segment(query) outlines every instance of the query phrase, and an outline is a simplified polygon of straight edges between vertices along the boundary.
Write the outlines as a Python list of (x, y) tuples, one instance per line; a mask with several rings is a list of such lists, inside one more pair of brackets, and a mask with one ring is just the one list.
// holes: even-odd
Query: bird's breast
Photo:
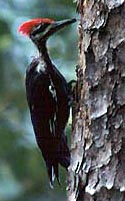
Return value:
[(36, 70), (39, 74), (42, 70), (42, 72), (46, 72), (46, 65), (44, 61), (40, 61), (37, 66), (36, 69)]

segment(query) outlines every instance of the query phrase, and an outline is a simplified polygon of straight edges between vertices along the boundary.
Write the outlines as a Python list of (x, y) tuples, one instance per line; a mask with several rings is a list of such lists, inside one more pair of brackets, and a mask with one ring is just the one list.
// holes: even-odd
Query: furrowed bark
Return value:
[(91, 0), (79, 1), (77, 3), (77, 7), (80, 16), (79, 33), (79, 60), (77, 68), (77, 85), (75, 91), (75, 98), (73, 108), (73, 124), (71, 150), (71, 164), (69, 168), (68, 183), (68, 201), (105, 201), (109, 200), (114, 201), (125, 201), (125, 120), (125, 0), (97, 0), (99, 1)]

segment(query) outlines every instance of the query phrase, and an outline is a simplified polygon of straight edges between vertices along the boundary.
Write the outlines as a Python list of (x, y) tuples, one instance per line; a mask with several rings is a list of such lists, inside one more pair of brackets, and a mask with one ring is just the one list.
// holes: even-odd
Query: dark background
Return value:
[[(61, 169), (60, 173), (62, 186), (60, 188), (56, 182), (54, 190), (50, 190), (48, 183), (48, 179), (45, 165), (38, 147), (37, 147), (31, 123), (25, 95), (25, 84), (24, 86), (25, 71), (27, 66), (32, 59), (32, 57), (38, 53), (36, 49), (30, 40), (20, 35), (17, 31), (19, 25), (23, 22), (32, 18), (41, 17), (46, 17), (58, 20), (76, 17), (75, 9), (76, 5), (71, 2), (73, 1), (61, 0), (5, 0), (0, 0), (0, 201), (47, 201), (66, 200), (65, 189), (66, 188), (65, 171)], [(77, 60), (77, 42), (76, 25), (72, 25), (56, 34), (49, 40), (48, 47), (53, 61), (67, 79), (68, 80), (75, 78), (75, 67)], [(69, 135), (70, 132), (70, 122), (67, 131)]]

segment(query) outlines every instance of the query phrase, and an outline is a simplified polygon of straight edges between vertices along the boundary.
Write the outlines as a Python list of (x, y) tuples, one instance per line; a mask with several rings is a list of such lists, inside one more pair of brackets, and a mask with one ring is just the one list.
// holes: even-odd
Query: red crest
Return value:
[(46, 23), (51, 24), (53, 21), (54, 23), (54, 20), (46, 18), (37, 18), (35, 19), (34, 19), (27, 21), (23, 23), (19, 26), (18, 31), (24, 35), (30, 36), (29, 35), (34, 26), (38, 25), (42, 23)]

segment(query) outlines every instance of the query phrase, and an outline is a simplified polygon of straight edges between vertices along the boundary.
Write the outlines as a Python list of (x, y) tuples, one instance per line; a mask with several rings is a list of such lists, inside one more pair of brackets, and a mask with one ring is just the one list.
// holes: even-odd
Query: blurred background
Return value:
[[(29, 39), (22, 36), (17, 32), (18, 26), (23, 22), (32, 18), (39, 17), (46, 17), (58, 20), (76, 17), (76, 5), (71, 2), (73, 1), (61, 0), (5, 0), (0, 0), (0, 76), (0, 201), (49, 201), (66, 200), (66, 194), (65, 190), (66, 186), (66, 172), (60, 168), (61, 180), (62, 186), (60, 188), (56, 182), (54, 190), (49, 189), (48, 178), (45, 165), (41, 153), (37, 147), (31, 123), (25, 95), (25, 86), (24, 82), (25, 78), (25, 71), (33, 56), (38, 54), (36, 49)], [(52, 60), (60, 70), (66, 78), (68, 80), (75, 79), (75, 68), (77, 61), (77, 40), (76, 25), (72, 25), (54, 35), (49, 41), (48, 46)], [(71, 127), (70, 122), (67, 131), (69, 135)]]

